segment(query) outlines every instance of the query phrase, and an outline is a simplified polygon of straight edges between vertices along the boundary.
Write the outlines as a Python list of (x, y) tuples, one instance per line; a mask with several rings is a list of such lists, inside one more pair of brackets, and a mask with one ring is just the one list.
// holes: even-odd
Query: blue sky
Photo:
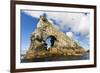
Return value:
[(36, 29), (39, 19), (40, 15), (41, 15), (45, 14), (48, 20), (50, 20), (53, 24), (54, 25), (61, 31), (63, 32), (68, 36), (78, 42), (79, 42), (79, 44), (83, 47), (87, 49), (89, 49), (89, 41), (90, 43), (89, 36), (89, 15), (91, 14), (87, 13), (83, 13), (77, 12), (79, 13), (69, 12), (62, 12), (48, 11), (49, 12), (45, 11), (39, 11), (25, 10), (21, 10), (21, 17), (20, 15), (21, 19), (21, 53), (25, 52), (29, 47), (30, 45), (30, 41), (31, 33)]
[(21, 51), (25, 51), (29, 46), (30, 45), (30, 41), (31, 33), (35, 30), (36, 26), (37, 22), (38, 24), (39, 19), (38, 18), (34, 18), (34, 17), (28, 15), (22, 11), (21, 12)]

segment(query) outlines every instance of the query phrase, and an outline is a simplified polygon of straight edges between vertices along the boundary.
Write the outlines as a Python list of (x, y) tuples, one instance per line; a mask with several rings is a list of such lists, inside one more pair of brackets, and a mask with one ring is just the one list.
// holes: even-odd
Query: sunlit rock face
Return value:
[(86, 51), (84, 49), (77, 44), (74, 40), (70, 38), (65, 34), (55, 27), (55, 25), (50, 22), (49, 21), (45, 16), (40, 16), (40, 19), (38, 23), (37, 27), (33, 33), (32, 31), (31, 37), (31, 41), (29, 49), (26, 54), (25, 58), (27, 59), (40, 57), (48, 57), (53, 55), (51, 54), (62, 55), (78, 55), (76, 54), (81, 55)]

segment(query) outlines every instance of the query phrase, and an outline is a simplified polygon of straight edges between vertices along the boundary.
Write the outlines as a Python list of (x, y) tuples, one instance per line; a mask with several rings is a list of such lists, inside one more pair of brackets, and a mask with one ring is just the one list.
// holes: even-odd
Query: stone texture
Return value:
[[(50, 22), (50, 21), (45, 18), (47, 17), (41, 16), (39, 21), (38, 24), (38, 25), (34, 32), (32, 32), (31, 39), (31, 41), (29, 49), (26, 54), (25, 57), (25, 59), (29, 59), (42, 57), (57, 56), (61, 56), (72, 55), (76, 56), (81, 55), (85, 52), (84, 48), (83, 48), (77, 44), (74, 40), (70, 38), (62, 32), (57, 28), (56, 27), (55, 25)], [(48, 37), (49, 37), (51, 36), (55, 38), (53, 46), (48, 49), (47, 50), (46, 44), (45, 42)]]

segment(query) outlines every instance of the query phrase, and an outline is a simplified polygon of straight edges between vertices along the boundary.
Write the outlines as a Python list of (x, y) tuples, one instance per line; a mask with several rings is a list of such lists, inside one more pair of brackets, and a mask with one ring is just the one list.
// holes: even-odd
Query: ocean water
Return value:
[(36, 62), (42, 62), (55, 61), (66, 61), (79, 60), (89, 60), (90, 56), (89, 58), (90, 55), (88, 51), (87, 53), (86, 53), (82, 56), (66, 56), (56, 57), (52, 57), (40, 58), (36, 58), (28, 60), (24, 59), (21, 59), (21, 63)]

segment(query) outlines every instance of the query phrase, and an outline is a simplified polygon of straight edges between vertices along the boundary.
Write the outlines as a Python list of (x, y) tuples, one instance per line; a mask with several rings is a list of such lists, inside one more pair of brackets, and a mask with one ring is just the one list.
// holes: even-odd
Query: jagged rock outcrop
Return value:
[[(41, 16), (37, 27), (33, 33), (32, 33), (31, 37), (31, 41), (29, 49), (26, 54), (25, 57), (25, 59), (39, 58), (42, 57), (61, 56), (72, 55), (76, 56), (81, 55), (85, 52), (84, 48), (80, 47), (74, 40), (70, 38), (58, 29), (56, 28), (54, 24), (53, 24), (48, 20), (45, 18), (47, 17)], [(47, 45), (46, 40), (50, 37), (51, 39), (51, 45), (48, 50), (47, 46), (48, 44)]]

